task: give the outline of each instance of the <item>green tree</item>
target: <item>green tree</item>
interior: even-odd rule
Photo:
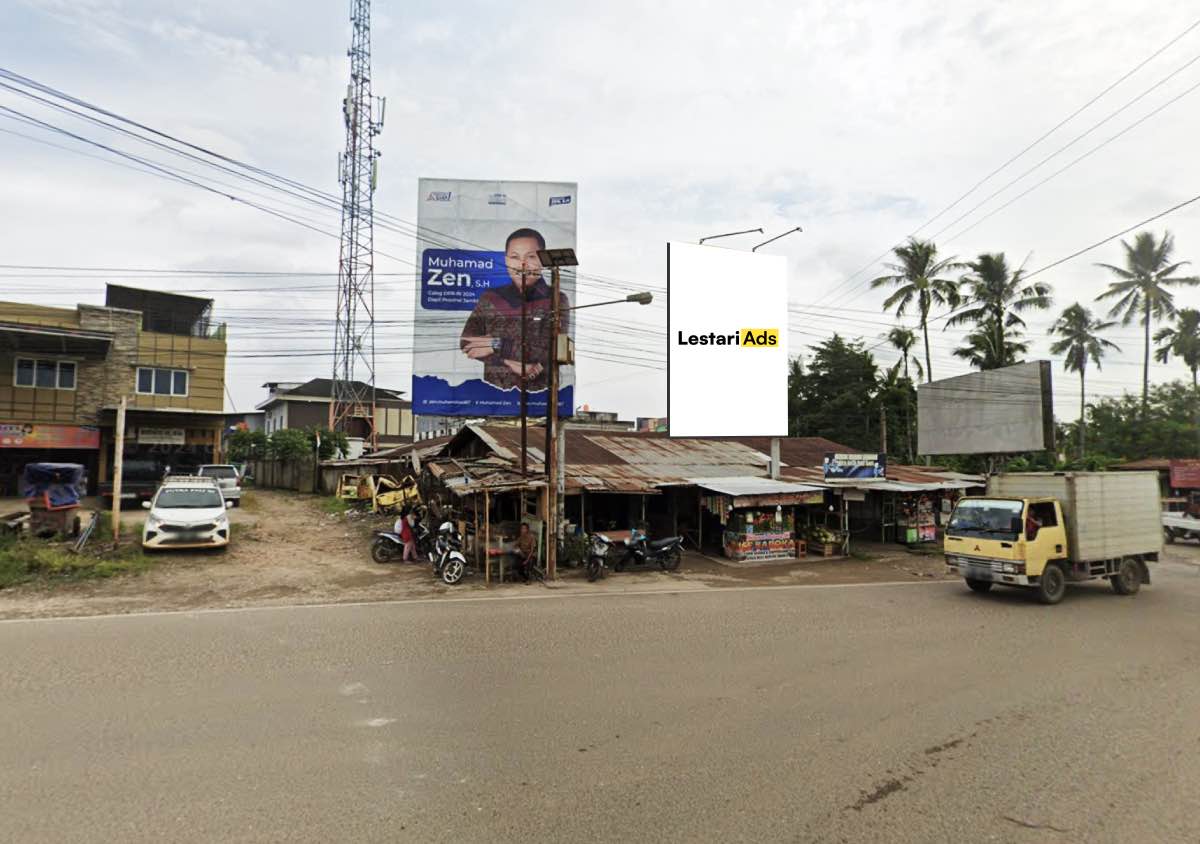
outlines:
[[[1192,418],[1198,439],[1200,439],[1200,384],[1198,384],[1198,370],[1200,370],[1200,311],[1190,308],[1178,310],[1175,326],[1161,328],[1153,337],[1157,344],[1156,359],[1165,364],[1172,354],[1181,359],[1191,372],[1192,379],[1193,405]]]
[[[919,379],[923,376],[923,369],[919,359],[911,355],[911,351],[917,343],[916,333],[910,328],[903,326],[898,326],[891,329],[886,336],[889,343],[902,354],[889,376],[896,375],[903,364],[903,378],[907,383],[903,405],[906,461],[911,462],[915,455],[915,450],[912,433],[912,406],[915,402],[915,391],[910,373],[910,361]],[[912,395],[912,401],[908,401],[908,394]]]
[[[923,241],[910,237],[905,244],[894,249],[895,261],[884,265],[889,273],[871,280],[872,289],[888,285],[898,288],[882,303],[884,311],[894,309],[897,316],[904,316],[910,307],[915,305],[924,340],[925,362],[925,375],[931,382],[933,377],[928,328],[929,313],[933,305],[957,307],[959,298],[957,282],[946,275],[963,267],[953,258],[939,260],[936,245],[931,241]]]
[[[292,460],[305,457],[313,453],[314,445],[309,433],[301,429],[291,428],[283,428],[272,433],[269,438],[268,453],[270,457],[282,460]]]
[[[227,451],[229,459],[236,462],[242,462],[249,459],[265,457],[267,453],[268,439],[264,431],[239,430],[229,436]]]
[[[1136,235],[1133,246],[1122,240],[1125,253],[1125,267],[1106,264],[1096,265],[1108,270],[1120,280],[1110,283],[1108,290],[1098,296],[1097,301],[1117,299],[1107,316],[1121,318],[1122,324],[1127,325],[1140,315],[1144,328],[1144,355],[1142,397],[1143,411],[1147,408],[1149,397],[1149,369],[1151,353],[1151,322],[1175,315],[1174,297],[1168,288],[1200,284],[1199,278],[1174,275],[1178,270],[1190,262],[1184,261],[1173,262],[1174,238],[1167,230],[1160,241],[1150,232],[1142,232]]]
[[[1094,317],[1091,312],[1077,302],[1064,310],[1048,331],[1059,338],[1050,347],[1051,354],[1064,355],[1064,367],[1067,371],[1078,372],[1080,379],[1080,422],[1078,426],[1079,456],[1082,460],[1086,454],[1086,394],[1085,389],[1086,371],[1089,360],[1093,362],[1097,369],[1101,369],[1101,359],[1108,350],[1121,351],[1117,345],[1099,336],[1100,332],[1111,328],[1115,323],[1102,321]]]
[[[795,360],[789,379],[789,407],[792,413],[790,424],[793,436],[822,436],[859,448],[874,448],[873,437],[877,407],[874,402],[877,386],[878,370],[872,355],[864,347],[862,341],[849,342],[836,335],[812,348],[813,353],[805,366]]]
[[[1024,267],[1010,271],[1004,253],[984,253],[966,265],[970,271],[960,282],[967,287],[966,308],[948,320],[947,326],[970,324],[976,326],[967,339],[967,346],[955,351],[955,355],[967,359],[981,369],[992,369],[1018,362],[1018,357],[1027,351],[1027,344],[1020,339],[1021,332],[1026,326],[1021,314],[1033,310],[1046,310],[1052,302],[1050,285],[1040,282],[1028,283]]]
[[[339,452],[344,455],[348,452],[349,445],[347,435],[342,431],[335,431],[322,427],[309,429],[308,434],[310,442],[310,453],[314,450],[318,451],[318,459],[327,460],[332,458]]]
[[[1152,386],[1144,409],[1139,396],[1132,394],[1097,400],[1089,409],[1087,438],[1093,455],[1100,454],[1123,460],[1133,460],[1150,457],[1173,458],[1194,456],[1196,444],[1195,427],[1193,423],[1194,393],[1191,385],[1181,380]]]
[[[981,370],[991,370],[1015,364],[1028,350],[1028,343],[1015,336],[1013,332],[999,332],[992,330],[989,324],[985,323],[965,336],[966,345],[954,350],[952,355],[966,360],[974,367]],[[998,339],[1004,345],[996,347]]]

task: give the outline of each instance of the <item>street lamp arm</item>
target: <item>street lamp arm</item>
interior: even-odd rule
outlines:
[[[703,237],[698,241],[698,245],[702,245],[707,240],[722,238],[756,232],[759,233],[764,233],[764,231],[761,227],[747,230],[726,233]]]
[[[653,299],[653,294],[649,292],[640,292],[629,295],[622,299],[611,300],[568,307],[561,310],[571,311],[586,308],[631,302],[645,305],[651,303]]]
[[[790,230],[767,240],[753,247],[751,251],[756,252],[759,248],[782,238],[793,233],[803,231],[802,227],[798,226]]]

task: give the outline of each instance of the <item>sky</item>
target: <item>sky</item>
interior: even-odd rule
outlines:
[[[726,239],[723,246],[748,249],[762,239],[802,225],[804,229],[765,248],[789,259],[791,353],[800,354],[835,332],[875,345],[899,319],[879,309],[886,292],[868,287],[888,250],[912,233],[934,238],[944,254],[965,259],[1002,250],[1011,263],[1035,271],[1200,193],[1200,91],[1200,28],[1186,3],[1146,9],[1123,2],[769,2],[383,2],[373,12],[373,86],[387,101],[376,211],[415,222],[418,177],[578,181],[580,270],[605,281],[580,281],[580,302],[610,300],[615,292],[664,289],[666,242],[761,226],[766,235]],[[303,205],[242,182],[227,191],[303,218],[311,228],[291,223],[220,195],[143,173],[120,157],[0,113],[0,264],[330,274],[287,277],[155,277],[151,274],[0,270],[0,298],[46,304],[101,303],[105,280],[211,296],[229,337],[227,409],[245,411],[264,398],[263,382],[329,377],[336,284],[338,211]],[[348,80],[349,3],[302,0],[18,0],[6,8],[0,43],[3,67],[160,130],[322,190],[337,194],[336,163],[344,138],[339,104]],[[665,414],[665,301],[599,308],[579,313],[576,403],[630,417]],[[414,241],[401,231],[377,230],[378,385],[409,391]],[[1090,305],[1111,279],[1095,262],[1121,263],[1121,246],[1115,241],[1038,275],[1054,287],[1054,308],[1028,317],[1033,358],[1049,358],[1046,330],[1060,310],[1077,301]],[[1139,388],[1142,343],[1136,326],[1117,326],[1109,336],[1121,346],[1088,381],[1092,399]],[[0,105],[123,150],[184,163],[0,88]],[[1178,258],[1200,260],[1200,202],[1149,225],[1175,234]],[[951,354],[962,333],[936,323],[931,338],[936,378],[970,371]],[[1077,417],[1078,381],[1055,361],[1056,410],[1062,420]],[[942,214],[943,209],[1178,36],[1178,40]],[[713,373],[713,400],[738,402],[737,373]],[[1181,362],[1151,366],[1154,383],[1189,376]],[[752,295],[752,280],[730,279],[730,295]],[[1200,307],[1200,288],[1178,293],[1179,305]],[[874,350],[882,366],[896,358],[884,343]],[[223,176],[195,165],[206,184]]]

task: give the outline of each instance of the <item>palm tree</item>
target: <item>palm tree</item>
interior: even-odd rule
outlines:
[[[1016,363],[1018,355],[1026,353],[1029,345],[1019,339],[1021,330],[1027,326],[1021,316],[1024,311],[1048,309],[1052,301],[1050,285],[1040,282],[1028,283],[1023,266],[1013,271],[1008,267],[1004,253],[980,254],[965,266],[971,271],[960,282],[969,288],[968,307],[947,321],[947,326],[971,323],[977,327],[968,337],[968,346],[955,351],[955,355],[969,360],[982,369],[991,369]]]
[[[1177,312],[1175,327],[1165,327],[1156,332],[1154,339],[1159,346],[1156,352],[1156,359],[1163,363],[1167,363],[1171,354],[1181,359],[1190,369],[1193,382],[1193,426],[1200,440],[1200,384],[1198,384],[1198,370],[1200,370],[1200,311],[1190,308],[1184,308]]]
[[[1048,331],[1059,338],[1050,348],[1052,354],[1065,355],[1064,369],[1079,373],[1080,384],[1079,455],[1081,459],[1085,456],[1086,428],[1086,401],[1085,384],[1086,370],[1089,360],[1095,363],[1097,369],[1101,369],[1101,359],[1108,350],[1121,351],[1114,343],[1100,337],[1099,333],[1112,327],[1115,323],[1102,321],[1094,317],[1089,310],[1077,303],[1065,309]]]
[[[956,307],[959,300],[956,281],[944,275],[962,267],[954,258],[938,260],[937,246],[931,241],[921,241],[911,236],[904,245],[892,250],[897,261],[883,265],[890,273],[873,279],[870,284],[873,289],[889,284],[898,288],[882,303],[885,311],[894,308],[897,316],[903,316],[911,305],[915,305],[924,339],[926,380],[933,381],[928,329],[929,312],[934,305]]]
[[[891,329],[886,336],[886,340],[901,353],[901,357],[888,374],[893,380],[902,366],[906,383],[905,388],[905,443],[908,461],[912,459],[914,452],[912,436],[910,391],[912,383],[909,366],[911,357],[912,366],[916,371],[918,378],[923,377],[923,370],[919,359],[913,356],[911,352],[917,341],[915,333],[912,329],[904,326],[898,326]]]
[[[1023,340],[1015,330],[1006,333],[1002,330],[997,331],[992,328],[990,321],[986,321],[966,336],[966,345],[953,351],[954,356],[967,360],[971,366],[981,370],[997,369],[1018,363],[1020,357],[1028,352],[1028,343]]]
[[[905,326],[898,326],[891,329],[887,334],[885,338],[894,348],[901,352],[901,359],[897,363],[898,367],[902,362],[905,378],[911,380],[910,373],[910,358],[913,367],[916,371],[918,378],[922,378],[924,373],[920,360],[910,353],[917,341],[915,333],[912,329]]]
[[[1151,327],[1152,320],[1173,316],[1176,312],[1172,294],[1167,287],[1200,284],[1200,278],[1173,275],[1179,268],[1190,263],[1185,261],[1171,263],[1175,238],[1166,230],[1162,239],[1157,242],[1152,232],[1142,232],[1137,235],[1132,246],[1123,240],[1122,245],[1125,250],[1125,267],[1103,264],[1096,265],[1111,271],[1119,280],[1110,283],[1108,290],[1097,297],[1097,301],[1114,298],[1118,299],[1109,312],[1110,317],[1120,316],[1124,325],[1130,324],[1136,316],[1141,315],[1145,334],[1142,403],[1142,412],[1144,417],[1148,404]]]

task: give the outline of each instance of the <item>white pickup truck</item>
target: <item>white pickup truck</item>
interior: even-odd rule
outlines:
[[[1200,540],[1200,520],[1182,513],[1163,512],[1161,517],[1165,541],[1170,544],[1180,539]]]

